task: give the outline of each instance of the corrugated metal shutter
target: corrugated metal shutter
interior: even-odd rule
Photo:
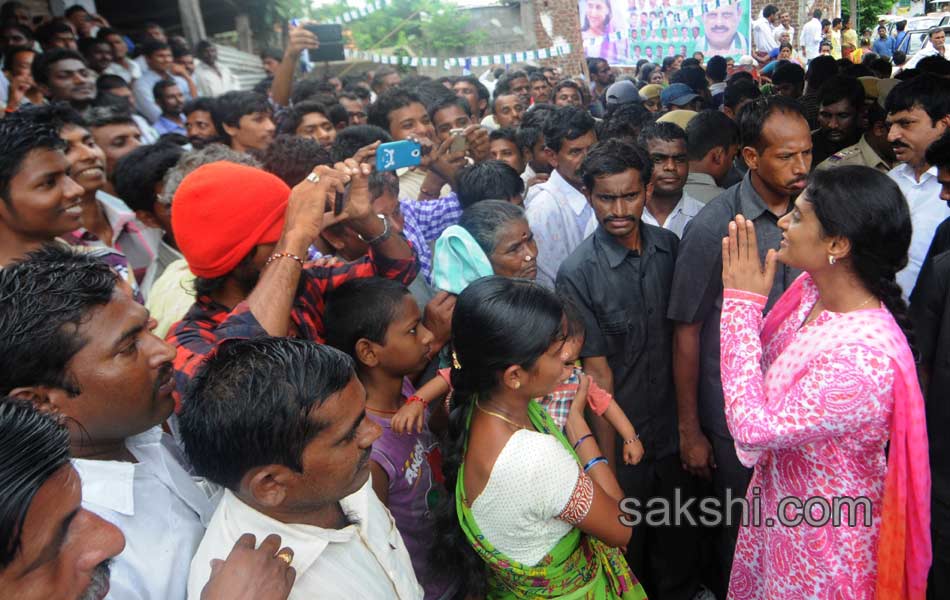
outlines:
[[[241,51],[233,47],[216,44],[219,63],[229,68],[239,80],[241,90],[250,90],[266,75],[259,56]]]

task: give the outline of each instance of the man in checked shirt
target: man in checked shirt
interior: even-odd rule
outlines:
[[[223,340],[264,336],[291,336],[323,342],[324,294],[348,279],[381,275],[409,285],[419,269],[412,247],[400,235],[393,235],[388,219],[372,212],[367,180],[371,167],[348,160],[333,167],[321,166],[292,190],[276,177],[256,168],[225,162],[204,165],[187,176],[176,191],[172,211],[172,224],[178,246],[195,276],[196,302],[179,323],[172,326],[166,339],[178,348],[174,363],[178,400],[203,359]],[[325,225],[344,220],[371,247],[367,256],[351,263],[328,265],[325,260],[306,264],[302,258]],[[336,194],[350,186],[340,215],[332,214]]]

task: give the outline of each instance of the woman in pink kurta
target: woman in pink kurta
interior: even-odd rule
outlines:
[[[904,318],[906,309],[893,276],[906,264],[911,229],[907,205],[897,186],[887,177],[866,167],[843,167],[816,173],[791,212],[778,222],[784,231],[781,250],[770,252],[762,270],[751,223],[738,216],[723,244],[724,297],[721,324],[721,365],[727,422],[743,464],[756,467],[746,498],[759,504],[758,521],[742,524],[728,590],[730,599],[923,599],[930,560],[929,513],[929,470],[923,406],[911,350],[895,317]],[[762,315],[776,260],[806,271],[781,298],[765,319]],[[866,499],[850,506],[843,501],[835,511],[835,498]],[[779,522],[779,512],[794,523],[793,527]],[[797,502],[779,506],[783,498],[796,498]],[[841,524],[835,527],[830,519],[840,515]],[[802,509],[808,498],[822,498]],[[802,522],[806,512],[815,522]]]

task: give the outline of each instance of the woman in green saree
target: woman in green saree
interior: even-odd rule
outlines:
[[[488,276],[469,285],[458,298],[453,317],[453,400],[443,468],[450,493],[439,514],[439,539],[433,560],[464,580],[462,595],[492,599],[541,598],[636,600],[646,597],[619,550],[630,540],[631,529],[621,524],[620,499],[603,491],[620,489],[583,417],[587,383],[582,383],[563,434],[534,399],[548,394],[569,375],[564,346],[568,333],[563,305],[555,294],[530,281]]]

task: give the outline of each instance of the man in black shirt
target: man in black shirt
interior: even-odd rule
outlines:
[[[678,241],[674,233],[641,221],[652,165],[641,148],[616,139],[592,147],[581,168],[585,195],[600,225],[560,266],[556,282],[558,291],[571,300],[585,326],[585,340],[581,355],[586,372],[615,399],[635,427],[645,449],[644,459],[636,465],[619,465],[615,431],[601,419],[595,422],[595,431],[603,452],[617,467],[618,480],[626,496],[640,501],[643,508],[648,498],[690,498],[696,481],[683,469],[678,456],[676,408],[672,372],[672,324],[666,317]],[[678,526],[642,526],[627,548],[628,561],[652,598],[692,599],[699,590],[699,528],[685,524]]]
[[[739,115],[740,151],[749,169],[743,180],[712,201],[688,224],[679,248],[667,315],[675,323],[673,364],[679,427],[680,453],[683,464],[690,472],[712,481],[716,495],[725,503],[727,496],[742,498],[752,473],[738,461],[732,437],[726,425],[720,370],[720,315],[722,303],[722,239],[728,234],[728,224],[740,213],[754,223],[762,260],[769,248],[778,248],[782,235],[777,220],[791,209],[793,200],[804,188],[811,164],[812,142],[807,122],[797,102],[782,96],[758,98],[747,105]],[[739,525],[739,514],[733,509],[733,520],[719,532],[716,555],[720,561],[720,589],[713,591],[717,597],[725,597]],[[800,272],[780,264],[769,297],[769,309]]]
[[[950,598],[950,440],[946,433],[950,423],[950,405],[947,401],[947,391],[950,387],[950,218],[938,226],[912,295],[909,313],[913,324],[916,349],[920,357],[919,372],[924,393],[928,432],[932,486],[931,497],[931,519],[933,562],[928,588],[928,598]],[[939,198],[950,203],[950,135],[946,134],[930,145],[926,153],[926,162],[938,168],[937,180],[943,187]]]

